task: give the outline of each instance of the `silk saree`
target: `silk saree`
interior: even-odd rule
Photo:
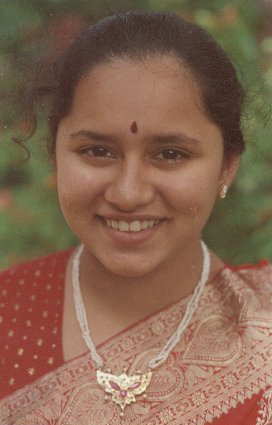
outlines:
[[[0,274],[0,425],[110,425],[135,424],[156,425],[172,424],[201,425],[209,424],[218,425],[272,425],[272,266],[264,260],[255,266],[224,267],[212,282],[208,283],[201,298],[199,306],[181,340],[164,364],[154,370],[152,380],[146,391],[147,398],[136,396],[137,401],[126,407],[124,418],[120,417],[120,408],[110,400],[104,400],[104,390],[97,382],[95,369],[88,352],[67,362],[62,357],[62,320],[64,293],[64,275],[71,249],[14,267]],[[173,333],[183,314],[188,299],[184,299],[129,327],[97,347],[107,367],[111,367],[114,373],[121,373],[119,365],[129,364],[129,375],[134,374],[139,369],[144,370],[149,361]]]

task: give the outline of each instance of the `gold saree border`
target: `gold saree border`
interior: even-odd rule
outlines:
[[[256,421],[256,425],[272,425],[272,388],[271,388],[264,393],[262,398],[259,404],[259,410],[258,412],[259,416],[258,416]]]

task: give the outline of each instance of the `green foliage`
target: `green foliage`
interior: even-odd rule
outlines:
[[[63,218],[58,204],[54,172],[48,160],[46,151],[38,146],[31,149],[31,159],[26,161],[21,147],[13,146],[11,142],[6,142],[3,156],[0,163],[1,188],[0,193],[0,211],[1,225],[0,229],[1,239],[0,250],[1,266],[5,267],[12,263],[24,260],[71,245],[75,242],[75,238],[68,230]],[[35,139],[41,146],[45,146],[45,141],[40,134],[36,134]],[[1,199],[2,201],[2,212],[1,209]]]
[[[60,50],[61,41],[75,33],[83,26],[102,16],[129,9],[149,9],[173,11],[201,25],[213,35],[230,54],[248,94],[243,122],[244,130],[248,143],[247,151],[242,159],[239,175],[225,201],[218,201],[204,236],[211,247],[227,261],[236,263],[257,261],[262,257],[272,258],[272,252],[270,239],[272,234],[272,183],[271,118],[270,114],[272,95],[272,34],[259,34],[262,16],[256,2],[246,1],[213,0],[209,2],[205,0],[114,0],[92,0],[44,0],[40,1],[26,0],[11,0],[0,2],[0,73],[3,83],[0,89],[0,96],[2,100],[0,124],[1,133],[0,180],[0,267],[63,248],[77,242],[64,222],[58,204],[54,172],[46,154],[46,120],[41,117],[38,132],[26,143],[32,154],[31,161],[24,161],[25,152],[11,141],[11,137],[22,130],[25,124],[20,117],[20,109],[9,102],[8,94],[21,85],[22,77],[27,85],[39,74],[37,70],[44,59],[48,58],[53,41]]]

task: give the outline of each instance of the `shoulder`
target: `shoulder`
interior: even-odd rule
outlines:
[[[16,285],[23,286],[31,281],[33,282],[36,279],[41,277],[45,278],[47,276],[53,277],[57,274],[59,275],[65,272],[66,265],[70,255],[73,249],[71,248],[65,250],[54,253],[41,257],[36,258],[31,260],[11,267],[7,269],[0,272],[0,288],[4,288],[6,286],[11,286],[14,288]]]
[[[12,320],[25,320],[28,311],[37,312],[44,307],[45,302],[49,305],[58,299],[62,298],[64,287],[64,280],[67,263],[72,250],[67,250],[55,253],[26,262],[12,267],[0,273],[0,324],[7,326],[11,325]]]
[[[4,384],[0,386],[0,398],[33,381],[62,362],[61,337],[62,312],[64,295],[64,286],[66,267],[72,249],[63,251],[35,259],[12,267],[0,273],[0,382]]]
[[[267,260],[262,260],[256,264],[247,264],[236,266],[229,266],[229,265],[224,268],[223,273],[231,275],[239,280],[239,287],[250,290],[255,291],[272,291],[272,264]]]
[[[239,317],[239,322],[244,325],[249,324],[258,326],[272,328],[272,266],[267,260],[263,260],[255,265],[249,264],[238,266],[228,266],[224,268],[222,272],[223,280],[223,285],[228,293],[231,293],[232,297],[232,304],[235,309]]]
[[[46,256],[37,258],[32,260],[12,267],[4,271],[0,272],[0,294],[1,298],[0,307],[0,312],[10,312],[14,309],[22,310],[22,306],[26,307],[26,305],[32,302],[43,301],[46,293],[52,298],[56,296],[57,292],[62,292],[64,284],[64,277],[68,260],[73,249],[68,249],[60,252],[50,254]]]

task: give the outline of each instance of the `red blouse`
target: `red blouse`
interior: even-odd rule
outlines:
[[[64,292],[64,277],[66,265],[71,253],[71,249],[13,267],[0,274],[0,333],[1,337],[0,358],[0,399],[12,393],[16,390],[28,384],[61,365],[63,361],[61,336],[62,330],[62,315]]]

